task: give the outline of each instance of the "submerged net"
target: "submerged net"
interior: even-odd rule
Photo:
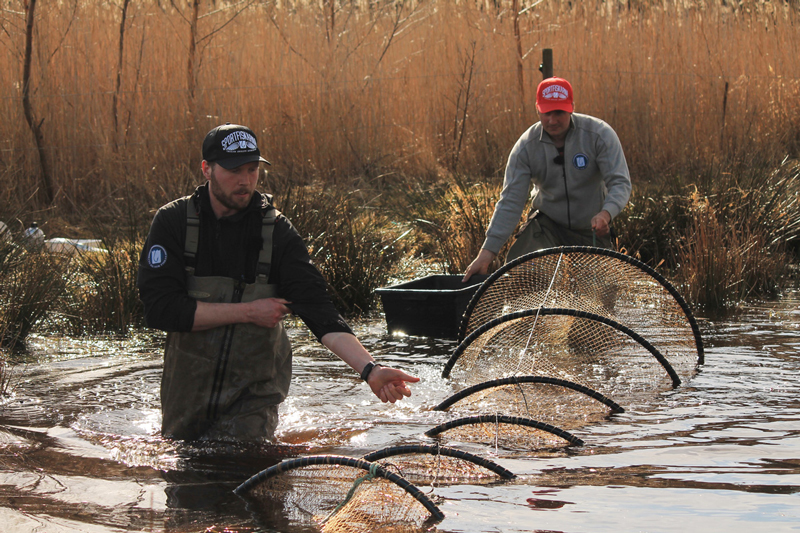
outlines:
[[[468,482],[472,484],[480,482],[489,482],[516,477],[513,473],[493,461],[455,448],[419,444],[394,446],[373,452],[363,457],[365,460],[377,462],[389,471],[395,472],[416,485],[441,485]]]
[[[561,379],[579,384],[619,401],[638,393],[668,390],[679,383],[677,375],[665,359],[652,345],[624,326],[598,316],[569,309],[537,309],[513,313],[487,323],[476,330],[460,344],[446,364],[442,375],[465,387],[493,379],[522,375],[541,376]]]
[[[611,414],[625,411],[619,404],[596,391],[569,381],[541,376],[514,376],[510,377],[486,381],[462,390],[446,399],[433,409],[441,411],[451,410],[466,414],[486,414],[499,413],[528,418],[554,424],[563,429],[574,429],[587,424],[600,422]]]
[[[610,250],[588,247],[562,247],[543,250],[520,257],[506,264],[488,278],[478,289],[466,309],[460,328],[460,341],[487,322],[518,311],[542,307],[571,309],[588,312],[610,319],[634,331],[653,345],[664,355],[681,378],[691,378],[697,365],[703,362],[703,346],[697,324],[686,303],[674,287],[650,267],[631,257]]]
[[[425,432],[426,437],[443,437],[465,443],[478,443],[500,448],[518,450],[533,450],[547,448],[563,447],[573,445],[581,446],[585,443],[580,439],[566,431],[546,423],[526,418],[495,414],[471,416],[455,419],[439,425]]]
[[[262,503],[280,504],[289,520],[297,524],[315,525],[328,533],[365,533],[379,531],[413,532],[426,530],[432,523],[442,520],[444,516],[434,503],[416,487],[398,475],[388,471],[376,463],[343,456],[309,456],[282,462],[255,475],[240,485],[235,492],[243,497]]]

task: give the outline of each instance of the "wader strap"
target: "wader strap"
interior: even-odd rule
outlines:
[[[270,207],[262,219],[262,247],[260,253],[256,273],[258,283],[267,283],[271,268],[271,264],[273,241],[273,232],[276,219],[280,213],[274,207]]]
[[[196,263],[196,257],[198,249],[199,237],[199,226],[200,224],[199,213],[194,201],[190,199],[187,205],[187,219],[185,245],[184,253],[186,260],[186,271],[193,274]]]

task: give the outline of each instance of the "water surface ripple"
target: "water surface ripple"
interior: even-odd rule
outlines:
[[[284,517],[259,515],[231,492],[241,481],[284,458],[315,453],[337,453],[356,457],[388,445],[427,442],[424,431],[450,418],[430,409],[456,390],[440,373],[456,345],[453,341],[388,336],[381,318],[356,324],[359,336],[376,357],[423,377],[409,400],[392,406],[379,403],[354,373],[319,347],[299,324],[290,324],[295,346],[295,374],[289,398],[283,406],[278,445],[262,449],[187,446],[162,440],[158,434],[162,336],[148,331],[126,339],[104,338],[76,339],[37,337],[31,341],[28,360],[14,365],[15,393],[2,401],[0,416],[0,519],[5,531],[88,532],[144,531],[151,532],[297,532],[306,530]],[[699,320],[706,347],[705,362],[693,379],[674,390],[639,398],[622,413],[573,432],[587,443],[584,447],[549,450],[506,450],[471,444],[461,448],[490,457],[518,475],[517,479],[484,485],[458,485],[434,488],[446,517],[435,530],[454,533],[553,531],[570,532],[671,531],[800,531],[800,307],[796,291],[778,301],[748,307],[736,316]]]

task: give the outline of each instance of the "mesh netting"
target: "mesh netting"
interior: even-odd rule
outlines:
[[[443,485],[451,483],[494,481],[513,478],[514,474],[495,462],[458,449],[441,446],[419,445],[394,446],[377,451],[364,456],[365,460],[377,462],[386,469],[397,473],[404,478],[418,485]]]
[[[618,401],[638,393],[668,390],[678,383],[674,370],[658,351],[635,333],[612,321],[598,316],[567,309],[537,309],[514,313],[489,322],[476,330],[462,342],[445,365],[444,376],[465,387],[492,379],[522,375],[552,377],[576,383],[597,391]]]
[[[527,450],[560,447],[572,445],[582,446],[585,442],[570,433],[554,426],[538,421],[526,418],[503,415],[479,415],[455,419],[439,425],[425,432],[426,437],[444,437],[466,443],[475,443],[488,445],[500,448],[519,450],[523,448]]]
[[[506,264],[488,278],[475,293],[466,310],[462,321],[460,335],[461,340],[487,322],[517,311],[542,307],[574,309],[591,313],[611,319],[634,331],[653,345],[665,356],[681,378],[692,377],[698,363],[703,363],[703,347],[697,324],[687,305],[675,288],[653,269],[631,257],[610,250],[588,247],[562,247],[538,251],[521,257]]]
[[[623,412],[623,408],[612,400],[593,390],[569,381],[540,376],[516,376],[507,378],[486,381],[462,390],[446,399],[434,408],[434,410],[453,410],[463,414],[498,413],[528,418],[554,424],[563,429],[574,429],[587,424],[600,422],[613,413]]]
[[[374,533],[378,532],[393,533],[420,533],[429,529],[426,525],[427,515],[419,513],[421,505],[415,505],[415,500],[406,492],[393,483],[385,481],[367,484],[363,487],[359,486],[357,491],[346,504],[322,524],[321,531],[325,533]]]
[[[236,494],[260,502],[280,503],[288,519],[297,524],[315,525],[327,533],[364,533],[380,531],[414,532],[426,530],[433,523],[443,519],[443,514],[420,490],[406,480],[375,463],[343,456],[309,456],[280,463],[253,476],[236,489]]]

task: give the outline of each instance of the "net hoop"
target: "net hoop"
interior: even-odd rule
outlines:
[[[433,520],[440,521],[444,519],[444,515],[440,509],[418,488],[400,476],[387,470],[378,464],[362,459],[344,456],[330,455],[316,455],[303,457],[287,460],[259,472],[238,486],[234,491],[238,496],[244,496],[253,487],[269,478],[288,472],[294,469],[318,465],[341,465],[360,469],[368,473],[374,473],[374,477],[382,477],[396,484],[413,497],[429,511]]]
[[[502,415],[477,415],[455,419],[439,425],[426,431],[425,435],[429,437],[435,437],[448,430],[467,425],[491,423],[517,425],[525,426],[540,430],[554,435],[568,441],[570,445],[583,446],[584,441],[570,433],[555,426],[527,418]]]
[[[698,364],[704,364],[704,349],[701,335],[698,324],[687,303],[674,286],[655,270],[644,263],[630,256],[608,249],[585,246],[565,246],[545,249],[530,253],[517,258],[505,264],[492,274],[480,285],[468,304],[464,312],[459,329],[458,340],[463,340],[469,332],[470,318],[481,298],[495,281],[519,265],[537,258],[551,255],[576,253],[600,255],[616,259],[637,268],[650,276],[660,284],[674,299],[684,313],[692,331],[698,355]]]
[[[376,461],[390,457],[409,454],[420,454],[441,455],[459,459],[474,463],[493,472],[504,479],[511,479],[517,477],[514,473],[510,471],[493,461],[455,448],[443,446],[422,444],[412,444],[410,445],[401,445],[389,447],[369,453],[362,458],[368,461]]]
[[[487,381],[465,388],[449,397],[433,408],[433,410],[440,411],[445,411],[454,404],[463,399],[473,394],[488,389],[508,385],[528,383],[540,383],[565,387],[586,395],[610,408],[613,413],[621,413],[625,410],[614,401],[600,393],[588,387],[566,380],[543,376],[512,376]]]
[[[555,308],[540,308],[523,310],[508,314],[487,322],[474,331],[465,339],[461,342],[445,365],[442,375],[443,378],[448,378],[453,367],[459,358],[474,340],[487,331],[505,322],[534,315],[545,316],[565,315],[588,319],[605,324],[627,335],[651,353],[662,366],[672,380],[673,387],[677,387],[681,384],[681,380],[671,365],[661,353],[645,339],[629,328],[611,319],[587,312],[573,309]]]

